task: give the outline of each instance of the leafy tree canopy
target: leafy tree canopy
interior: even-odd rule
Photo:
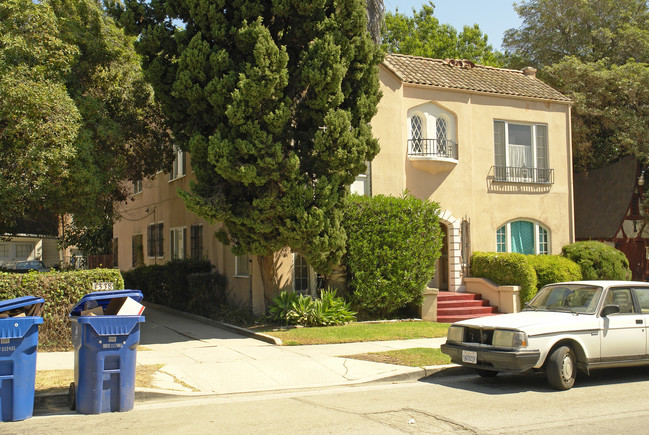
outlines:
[[[573,56],[584,62],[594,62],[606,58],[610,64],[622,64],[631,59],[641,62],[649,62],[649,9],[645,0],[526,0],[514,7],[524,22],[519,29],[509,29],[505,34],[503,43],[506,54],[513,56],[513,60],[521,66],[530,65],[541,67],[558,62],[566,56]]]
[[[649,9],[645,0],[527,0],[515,8],[524,21],[520,29],[510,29],[505,33],[504,47],[513,64],[530,64],[541,67],[539,76],[573,100],[572,118],[574,169],[580,171],[601,167],[625,155],[633,155],[642,160],[649,158],[649,125],[646,120],[649,101],[647,89],[649,53]]]
[[[381,59],[379,47],[373,43],[367,29],[366,3],[362,0],[253,0],[223,1],[197,0],[192,2],[128,0],[120,18],[128,29],[140,35],[137,46],[144,58],[145,70],[182,146],[191,151],[192,165],[197,181],[183,196],[189,208],[205,218],[225,224],[220,239],[232,243],[235,254],[248,253],[259,256],[267,299],[271,297],[272,254],[286,246],[304,255],[317,270],[324,272],[341,259],[346,237],[341,225],[341,211],[349,186],[378,152],[378,141],[373,139],[370,124],[380,96],[377,65]],[[119,4],[113,9],[120,15]]]
[[[619,66],[615,65],[607,66],[605,60],[585,63],[572,56],[544,69],[546,79],[575,101],[572,111],[573,153],[573,163],[576,170],[581,171],[602,167],[624,155],[634,155],[644,161],[649,160],[649,69],[647,64],[632,62]]]
[[[171,138],[158,105],[154,101],[152,88],[143,78],[139,58],[133,47],[134,38],[127,36],[94,0],[53,0],[38,2],[27,0],[7,0],[0,4],[0,140],[0,222],[9,223],[24,215],[36,213],[43,209],[56,214],[72,214],[74,218],[73,232],[81,236],[87,228],[105,233],[112,227],[113,203],[127,199],[127,192],[122,180],[136,180],[152,175],[169,164],[171,159]],[[109,245],[100,250],[110,251]]]
[[[442,59],[450,58],[455,59],[467,59],[483,65],[504,66],[504,57],[493,49],[489,43],[487,35],[483,34],[478,25],[465,26],[460,33],[453,27],[447,24],[440,24],[439,20],[434,16],[434,5],[432,1],[427,4],[422,5],[422,10],[416,11],[413,7],[413,16],[411,17],[397,11],[394,13],[388,12],[385,17],[385,30],[383,38],[383,49],[388,52]]]
[[[8,0],[0,3],[0,215],[0,223],[10,226],[33,210],[45,206],[54,206],[50,200],[52,193],[69,173],[69,163],[75,154],[73,143],[77,136],[80,126],[80,115],[73,101],[68,94],[64,82],[66,76],[71,70],[78,49],[58,38],[58,23],[51,9],[45,5],[26,0]]]

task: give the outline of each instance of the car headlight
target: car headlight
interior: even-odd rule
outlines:
[[[447,338],[448,341],[462,342],[464,338],[464,327],[458,326],[450,326],[448,331]]]
[[[526,347],[528,344],[527,336],[525,332],[508,330],[495,330],[493,336],[492,342],[493,346],[502,347]]]

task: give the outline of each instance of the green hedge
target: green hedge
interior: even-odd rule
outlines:
[[[372,197],[353,196],[345,210],[343,225],[348,238],[343,263],[347,270],[348,276],[349,299],[354,309],[370,317],[377,318],[384,318],[411,303],[421,304],[423,291],[427,283],[434,275],[436,262],[440,255],[442,238],[439,222],[439,207],[437,203],[422,201],[409,195],[399,198],[379,195]]]
[[[499,285],[517,285],[521,287],[520,294],[521,305],[530,300],[531,300],[536,293],[537,289],[537,276],[535,270],[528,260],[528,256],[516,253],[498,253],[476,252],[472,255],[471,268],[471,276],[486,278]]]
[[[575,281],[582,279],[581,267],[573,261],[567,258],[557,255],[529,255],[528,260],[536,272],[537,280],[537,288],[539,289],[545,285],[556,282]]]
[[[209,316],[214,309],[222,306],[226,300],[227,278],[217,272],[212,273],[212,264],[206,260],[187,260],[174,260],[162,265],[153,265],[136,268],[124,273],[124,279],[127,287],[141,290],[146,301],[205,316]]]
[[[39,328],[39,348],[43,350],[69,350],[71,346],[71,327],[68,318],[71,309],[86,294],[93,292],[92,286],[93,282],[111,282],[115,290],[124,289],[124,281],[119,270],[113,269],[94,269],[78,271],[18,274],[14,273],[0,273],[0,300],[12,299],[23,296],[35,296],[42,297],[45,301],[41,312],[44,322]]]
[[[562,250],[562,254],[579,265],[582,271],[583,279],[590,280],[628,280],[632,277],[628,261],[624,253],[612,247],[600,242],[594,241],[583,241],[564,246]]]

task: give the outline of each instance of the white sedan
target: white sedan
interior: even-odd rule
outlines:
[[[523,372],[535,370],[545,370],[550,385],[557,390],[568,390],[574,385],[578,368],[586,373],[595,368],[623,367],[649,364],[649,283],[625,281],[582,281],[553,284],[543,287],[520,313],[492,316],[456,322],[450,326],[446,343],[441,346],[441,351],[450,356],[453,362],[468,367],[474,367],[481,376],[494,376],[499,372]]]

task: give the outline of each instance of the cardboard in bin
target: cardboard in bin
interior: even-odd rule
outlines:
[[[138,290],[118,290],[116,291],[100,291],[91,293],[84,296],[73,308],[70,313],[70,316],[75,316],[120,315],[131,315],[138,316],[143,312],[144,306],[139,303],[143,298],[142,293]],[[87,303],[96,304],[96,306],[87,310],[85,308]]]
[[[0,302],[0,318],[17,317],[34,317],[40,315],[41,308],[44,302],[43,298],[32,296],[23,296],[23,297],[1,301]]]

